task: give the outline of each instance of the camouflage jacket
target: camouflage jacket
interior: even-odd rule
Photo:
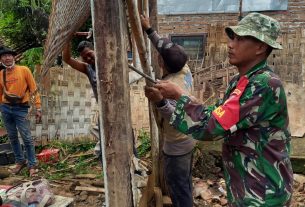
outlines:
[[[293,174],[289,157],[290,149],[290,133],[288,127],[288,116],[286,98],[285,93],[280,80],[267,65],[265,60],[250,70],[245,76],[237,76],[232,79],[227,89],[223,100],[213,106],[206,107],[200,104],[193,103],[189,97],[184,95],[178,100],[176,108],[171,118],[171,124],[183,133],[191,135],[194,139],[203,140],[220,136],[224,138],[222,157],[223,157],[224,172],[226,181],[229,206],[271,206],[276,207],[289,205],[291,199],[292,191]]]

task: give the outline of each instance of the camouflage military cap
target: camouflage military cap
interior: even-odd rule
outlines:
[[[224,28],[226,32],[229,37],[234,33],[238,35],[239,36],[251,36],[267,44],[273,48],[276,49],[282,49],[282,46],[277,42],[276,41],[280,33],[280,25],[278,21],[268,16],[258,13],[251,13],[246,16],[239,22],[237,26],[232,26]]]

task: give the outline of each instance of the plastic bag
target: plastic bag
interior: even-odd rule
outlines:
[[[29,205],[36,204],[37,207],[43,207],[48,206],[52,204],[54,200],[54,196],[50,189],[50,187],[49,182],[45,179],[37,179],[39,180],[30,181],[13,187],[7,190],[6,195],[6,199],[4,203],[7,203],[7,201],[16,201],[20,202],[20,204],[28,206]]]

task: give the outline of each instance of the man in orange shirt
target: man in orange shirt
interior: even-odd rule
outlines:
[[[37,163],[35,155],[35,150],[30,129],[30,123],[27,118],[29,106],[29,103],[33,97],[35,101],[36,111],[36,120],[38,123],[41,119],[41,103],[36,84],[32,74],[29,68],[24,66],[15,65],[15,58],[16,53],[8,48],[2,47],[0,50],[0,61],[4,69],[0,71],[0,108],[5,127],[6,128],[15,157],[16,163],[16,167],[11,171],[15,174],[17,174],[27,165],[29,169],[30,176],[34,176],[36,172],[36,167]],[[27,157],[27,161],[24,157],[18,137],[18,130],[23,140]]]

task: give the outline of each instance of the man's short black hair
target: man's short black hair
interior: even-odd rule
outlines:
[[[81,41],[78,45],[77,50],[80,54],[85,48],[90,48],[92,51],[94,48],[94,47],[92,43],[88,41]]]

